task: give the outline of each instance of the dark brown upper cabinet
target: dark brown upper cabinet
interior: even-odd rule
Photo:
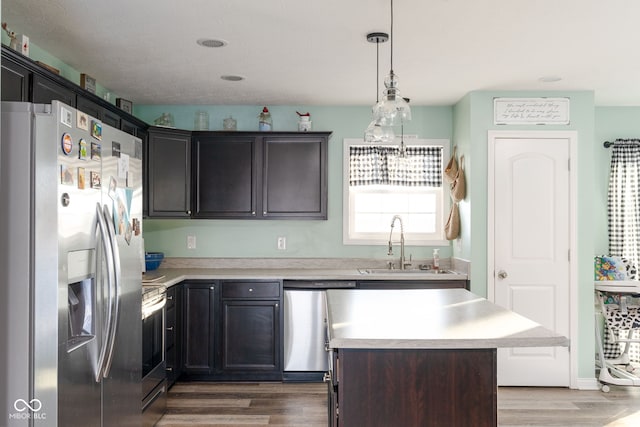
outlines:
[[[302,135],[285,135],[264,137],[262,155],[263,164],[262,173],[262,218],[327,219],[327,146],[328,134],[320,135],[300,134]]]
[[[292,132],[268,133],[234,132],[193,132],[193,218],[277,219],[327,219],[327,151],[330,132],[316,132],[304,133]]]
[[[147,179],[148,217],[191,217],[191,133],[187,131],[154,127],[149,128],[147,158]]]
[[[259,142],[255,136],[251,135],[223,134],[217,135],[206,134],[194,134],[193,139],[193,194],[194,202],[193,217],[198,218],[256,218],[258,214],[258,194],[257,189],[259,173],[258,154]]]
[[[31,77],[33,73],[29,70],[16,62],[3,58],[2,57],[1,78],[1,93],[3,101],[7,101],[24,102],[29,101],[30,97],[29,91],[31,86]]]

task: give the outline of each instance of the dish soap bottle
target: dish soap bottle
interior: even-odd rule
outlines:
[[[439,268],[439,264],[440,258],[439,253],[439,249],[434,249],[433,252],[433,268],[434,270],[438,270]]]
[[[272,120],[271,115],[267,107],[265,106],[259,116],[259,131],[271,131],[272,129]]]

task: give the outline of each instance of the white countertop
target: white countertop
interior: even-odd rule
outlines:
[[[329,330],[329,344],[330,348],[433,349],[442,348],[451,349],[569,346],[569,339],[553,332],[526,318],[492,303],[464,289],[404,290],[372,290],[332,289],[327,291],[327,299]]]
[[[153,283],[163,283],[168,287],[186,280],[242,279],[251,280],[278,280],[282,279],[291,280],[380,280],[435,280],[439,281],[458,280],[467,280],[467,274],[436,274],[432,272],[416,270],[406,271],[391,271],[387,272],[378,270],[373,274],[362,273],[359,269],[307,269],[285,268],[266,268],[262,269],[254,268],[243,269],[239,268],[160,268],[160,269],[147,272],[143,277],[150,278],[164,275],[164,278]]]

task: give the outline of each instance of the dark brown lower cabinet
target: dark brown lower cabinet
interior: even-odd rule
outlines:
[[[283,328],[281,310],[282,285],[280,281],[222,281],[222,319],[221,379],[230,380],[282,380],[282,373],[281,333]]]
[[[335,365],[338,385],[333,389],[330,385],[329,403],[335,406],[329,410],[332,426],[366,426],[370,427],[407,426],[446,426],[450,427],[485,426],[497,426],[496,349],[340,349],[336,352],[337,358]],[[337,399],[331,396],[337,393]]]
[[[215,372],[215,342],[217,322],[216,317],[216,282],[206,281],[183,282],[183,337],[182,341],[183,373],[188,377],[192,376],[211,375]]]

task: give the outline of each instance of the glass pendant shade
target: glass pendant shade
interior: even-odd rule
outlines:
[[[365,142],[372,143],[390,143],[394,141],[395,135],[391,126],[384,125],[382,121],[373,119],[365,131],[364,138]]]
[[[411,110],[409,105],[405,99],[400,95],[400,91],[397,87],[398,79],[392,70],[385,80],[385,89],[382,100],[377,103],[373,108],[374,119],[382,120],[392,125],[394,125],[411,120]]]

